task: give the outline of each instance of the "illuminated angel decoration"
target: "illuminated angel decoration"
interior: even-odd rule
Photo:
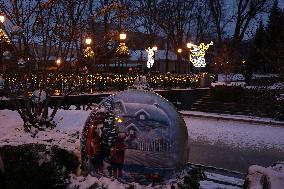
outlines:
[[[190,60],[196,68],[197,67],[204,67],[206,66],[205,55],[207,53],[205,53],[209,48],[212,44],[213,46],[213,42],[211,41],[210,43],[206,45],[203,43],[202,42],[199,46],[195,45],[191,45],[191,49]]]

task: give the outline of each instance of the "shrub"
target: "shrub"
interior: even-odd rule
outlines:
[[[275,114],[275,118],[282,120],[284,120],[284,100],[280,100],[282,101],[279,101],[277,105],[276,104]]]
[[[74,154],[73,152],[69,152],[60,148],[56,146],[50,147],[40,144],[25,144],[27,145],[13,146],[5,146],[0,148],[0,155],[3,159],[5,167],[5,177],[7,188],[12,188],[10,189],[19,188],[66,188],[68,183],[66,181],[69,177],[69,173],[75,173],[79,164],[78,158]]]
[[[218,101],[225,102],[234,102],[239,101],[243,92],[243,88],[242,87],[234,86],[217,86],[213,88],[213,98]]]

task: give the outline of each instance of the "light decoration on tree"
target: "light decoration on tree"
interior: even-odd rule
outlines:
[[[2,41],[2,40],[9,44],[11,43],[11,41],[8,36],[3,29],[0,28],[0,41]]]
[[[94,52],[91,47],[87,47],[87,48],[83,50],[83,56],[87,58],[89,57],[93,57],[94,56]]]
[[[147,67],[147,68],[151,68],[153,65],[155,61],[155,57],[154,54],[155,56],[155,51],[157,51],[157,47],[155,45],[154,47],[150,48],[152,47],[148,47],[146,50],[147,54],[148,54]]]
[[[115,55],[122,58],[129,57],[130,56],[128,47],[127,47],[125,43],[120,43],[117,49],[115,54],[117,54]]]
[[[195,67],[205,67],[206,65],[205,56],[206,52],[213,43],[212,40],[210,43],[205,45],[206,44],[202,43],[198,46],[193,44],[189,44],[188,47],[189,48],[191,52],[189,57],[191,62],[192,62]]]

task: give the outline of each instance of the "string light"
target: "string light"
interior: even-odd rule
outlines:
[[[87,58],[88,57],[93,57],[94,56],[94,52],[91,47],[87,47],[87,48],[83,50],[83,56]]]
[[[102,75],[98,74],[74,75],[76,74],[59,74],[56,78],[52,78],[51,75],[46,78],[44,78],[39,75],[34,75],[32,74],[27,77],[26,83],[30,83],[29,84],[31,92],[33,88],[38,88],[41,83],[48,83],[52,80],[55,79],[55,83],[61,83],[54,89],[53,95],[58,96],[64,94],[64,91],[69,91],[73,89],[78,89],[78,91],[74,91],[74,95],[75,94],[82,92],[90,93],[101,90],[106,91],[111,91],[116,90],[118,86],[124,85],[125,87],[133,85],[137,77],[138,76],[132,75],[108,74],[107,75],[103,74]],[[207,73],[205,74],[186,74],[185,75],[179,74],[167,74],[149,75],[147,80],[150,86],[154,88],[162,88],[166,86],[172,88],[177,88],[198,87],[200,78],[207,74],[213,81],[214,76]],[[23,90],[24,88],[20,75],[15,75],[7,78],[8,86],[18,86],[20,85]]]
[[[0,40],[5,40],[5,43],[6,41],[9,45],[11,42],[11,41],[8,36],[3,29],[0,28]]]
[[[120,43],[116,51],[116,56],[121,57],[129,57],[129,50],[127,46],[126,47],[125,43]]]

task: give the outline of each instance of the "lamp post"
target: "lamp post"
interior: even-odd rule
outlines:
[[[155,53],[158,49],[158,48],[155,44],[152,48],[154,54],[153,57],[154,62],[153,65],[155,62]],[[160,66],[158,64],[156,67],[155,65],[156,69],[158,66],[158,71]],[[156,70],[157,72],[157,69]]]
[[[2,29],[4,21],[5,21],[5,16],[1,14],[0,15],[0,38],[1,36],[0,41],[1,45],[3,48],[3,44],[1,44],[5,42],[3,41],[4,39],[5,38],[3,29]],[[2,56],[3,50],[2,52],[2,48],[0,49],[1,51],[0,50],[1,56],[1,60],[0,58],[2,69],[1,69],[4,73],[5,71],[4,59],[6,59],[6,58],[3,53],[3,55]]]
[[[89,68],[90,67],[92,62],[92,57],[93,59],[95,54],[92,48],[92,44],[93,42],[92,38],[88,37],[87,36],[84,40],[85,47],[86,47],[83,52],[83,55],[86,60],[87,64],[89,64]]]
[[[5,19],[6,18],[2,15],[0,15],[0,30],[2,30],[2,24],[4,23]],[[4,73],[4,69],[5,69],[2,61],[2,57],[1,60],[0,59],[1,62],[2,70]],[[2,39],[0,39],[1,47],[2,45]],[[2,56],[2,51],[0,51],[1,53],[1,58]]]
[[[186,46],[187,46],[188,50],[188,54],[189,52],[188,57],[189,64],[188,67],[189,65],[188,69],[189,67],[188,71],[190,74],[191,69],[191,63],[190,58],[191,48],[195,45],[193,44],[189,42],[188,42]]]
[[[118,48],[117,51],[120,58],[120,61],[118,63],[118,73],[120,73],[120,62],[122,63],[122,67],[123,67],[124,59],[124,54],[129,52],[125,52],[123,51],[128,51],[128,49],[125,44],[125,41],[127,37],[126,33],[122,32],[119,35],[120,43]]]
[[[177,64],[179,65],[176,65],[176,70],[175,68],[176,72],[178,67],[179,70],[177,71],[180,72],[181,60],[181,55],[183,51],[182,48],[178,48],[177,51],[178,55],[177,59],[178,57],[178,61]]]

